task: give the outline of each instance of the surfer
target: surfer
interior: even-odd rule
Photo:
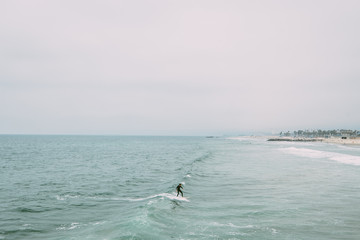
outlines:
[[[181,183],[176,187],[177,192],[177,196],[178,196],[180,192],[182,197],[183,197],[183,191],[182,193],[181,188],[183,188]]]

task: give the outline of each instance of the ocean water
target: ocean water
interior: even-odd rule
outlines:
[[[193,137],[130,137],[108,136],[10,136],[2,135],[0,141],[0,239],[94,240],[139,239],[244,239],[248,240],[277,239],[309,239],[316,240],[343,239],[360,240],[360,147],[317,143],[304,143],[268,142],[263,139],[247,137],[238,139]],[[184,198],[176,197],[175,188],[181,182],[184,186]]]

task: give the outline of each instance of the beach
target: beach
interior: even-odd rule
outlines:
[[[309,138],[289,137],[282,137],[268,136],[266,137],[268,141],[279,141],[298,142],[321,142],[334,144],[351,145],[360,145],[360,138],[348,138],[344,139],[340,137],[324,138]],[[263,138],[265,137],[260,137]]]
[[[360,145],[360,138],[340,139],[342,138],[324,138],[323,137],[322,142],[338,144],[351,145]]]

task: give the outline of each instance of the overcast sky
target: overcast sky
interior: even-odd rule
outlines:
[[[0,5],[0,134],[79,134],[164,135],[200,135],[237,134],[253,132],[271,132],[302,129],[336,129],[341,128],[360,129],[360,0],[302,0],[296,1],[246,0],[171,0],[85,1],[67,0],[50,1],[44,0],[1,0]]]

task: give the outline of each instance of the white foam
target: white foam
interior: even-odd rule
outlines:
[[[70,224],[68,224],[62,225],[56,228],[56,230],[70,230],[86,226],[93,225],[91,226],[101,225],[105,223],[105,221],[101,221],[97,222],[87,223],[82,223],[74,222]]]
[[[78,227],[79,227],[79,223],[75,222],[76,223],[71,223],[71,226],[68,228],[69,230],[74,229]]]
[[[167,193],[159,193],[161,194],[157,194],[146,197],[140,198],[122,198],[114,197],[110,198],[98,197],[83,197],[88,199],[105,200],[124,201],[132,201],[130,202],[144,201],[152,199],[160,198],[162,199],[167,198],[173,200],[185,201],[189,202],[189,200],[187,198],[179,196],[176,196],[176,193],[171,193],[173,194]],[[70,199],[79,198],[79,196],[67,195],[62,196],[58,195],[56,195],[56,199],[60,201],[62,201]]]
[[[189,202],[188,198],[177,196],[174,194],[166,193],[162,193],[160,194],[152,195],[147,197],[141,198],[114,198],[114,200],[119,200],[136,201],[143,201],[156,198],[160,198],[162,199],[167,198],[173,200],[185,201]]]
[[[70,230],[80,227],[80,223],[74,222],[75,223],[71,223],[69,227],[69,224],[68,226],[64,225],[61,226],[56,228],[56,230]]]
[[[168,198],[172,200],[176,200],[189,202],[189,200],[185,197],[176,196],[175,194],[170,194],[166,193],[162,196]]]
[[[57,200],[62,201],[69,199],[73,199],[78,198],[80,197],[77,195],[69,195],[68,194],[64,195],[60,196],[62,195],[56,195]]]
[[[334,152],[330,152],[315,150],[303,148],[290,147],[288,148],[281,148],[280,150],[286,153],[287,153],[299,156],[313,158],[325,158],[339,162],[346,164],[355,165],[360,166],[360,156],[355,156],[347,154],[338,153]]]
[[[212,225],[214,226],[225,227],[238,228],[245,229],[250,228],[254,228],[254,226],[253,225],[239,226],[234,224],[230,222],[231,223],[224,223],[226,224],[215,222],[213,222]]]

